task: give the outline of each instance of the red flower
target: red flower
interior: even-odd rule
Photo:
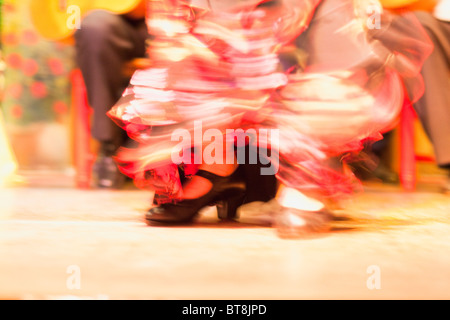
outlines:
[[[5,58],[6,64],[10,67],[14,69],[18,69],[22,67],[23,61],[22,57],[20,54],[16,53],[9,53]]]
[[[66,114],[68,111],[68,107],[66,103],[61,101],[56,101],[53,105],[53,110],[58,114]]]
[[[24,61],[22,69],[23,73],[27,76],[31,76],[30,77],[36,74],[39,68],[39,67],[36,61],[32,59],[28,59]]]
[[[69,45],[62,43],[64,42],[58,42],[54,43],[54,45],[55,49],[61,51],[65,50],[68,46]]]
[[[32,96],[39,99],[40,98],[44,98],[47,94],[47,88],[44,82],[36,81],[31,86],[31,92]]]
[[[3,41],[5,45],[10,46],[14,46],[18,44],[18,39],[16,34],[11,32],[7,33],[6,32],[3,36]]]
[[[14,83],[7,88],[6,92],[11,98],[15,99],[19,99],[23,91],[23,88],[21,84],[19,83]]]
[[[23,109],[22,106],[18,105],[14,105],[10,110],[11,115],[12,117],[17,119],[22,117],[23,113]]]
[[[3,8],[2,8],[5,14],[6,13],[11,13],[15,11],[15,6],[13,4],[9,3],[5,3],[4,5],[3,3]]]
[[[39,40],[38,35],[32,30],[25,30],[22,35],[23,43],[27,45],[35,45]]]
[[[49,58],[48,61],[47,61],[51,71],[54,75],[60,75],[64,73],[64,66],[61,60],[57,58]]]

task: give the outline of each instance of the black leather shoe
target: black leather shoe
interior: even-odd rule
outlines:
[[[243,201],[245,190],[245,184],[238,169],[232,175],[224,177],[203,170],[199,170],[196,175],[209,180],[212,184],[211,190],[206,194],[196,199],[187,199],[174,204],[170,203],[160,205],[149,210],[145,217],[146,220],[149,225],[172,224],[180,224],[191,223],[197,215],[200,210],[205,207],[210,205],[214,205],[220,202],[227,205],[226,209],[219,210],[219,217],[230,218],[235,217],[239,199]]]
[[[374,170],[373,174],[376,178],[380,179],[383,183],[390,184],[398,184],[400,181],[398,174],[394,172],[390,169],[384,165],[380,165]]]
[[[246,196],[246,192],[241,192],[243,193],[238,193],[224,200],[218,201],[216,204],[218,218],[223,221],[233,221],[238,219],[238,215],[237,212],[240,206],[244,204]]]
[[[365,181],[374,180],[379,180],[384,183],[389,184],[398,184],[400,181],[398,174],[394,172],[384,165],[382,164],[378,165],[375,169],[369,167],[362,163],[357,163],[359,164],[354,164],[354,172],[356,176],[360,179]]]
[[[450,171],[448,174],[445,182],[443,188],[444,193],[449,194],[450,194]]]
[[[118,189],[122,188],[125,183],[126,178],[119,170],[112,156],[104,156],[100,155],[95,163],[93,167],[93,172],[94,182],[96,187],[100,188],[111,189]]]

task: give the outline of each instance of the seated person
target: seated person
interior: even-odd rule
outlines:
[[[420,11],[416,11],[415,14],[428,34],[434,45],[434,50],[423,66],[422,73],[425,84],[425,92],[423,96],[414,106],[424,128],[433,146],[437,163],[440,167],[449,171],[447,180],[444,186],[445,192],[450,192],[450,86],[450,0],[443,0],[438,3],[433,12]]]
[[[130,75],[124,75],[124,69],[127,63],[136,58],[143,58],[146,54],[146,41],[148,33],[145,21],[145,1],[141,1],[130,13],[120,15],[102,10],[94,10],[82,20],[81,27],[75,34],[76,48],[76,59],[83,76],[87,92],[88,102],[93,109],[92,136],[99,144],[99,152],[94,168],[94,174],[97,186],[105,188],[120,188],[125,180],[123,175],[119,171],[112,157],[118,148],[126,142],[126,135],[105,113],[115,104],[128,84]]]

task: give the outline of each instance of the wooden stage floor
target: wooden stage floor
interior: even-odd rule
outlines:
[[[440,193],[435,183],[427,183],[411,193],[405,193],[397,187],[375,184],[365,186],[365,192],[348,202],[341,213],[350,219],[334,222],[331,232],[308,239],[280,239],[275,230],[267,224],[269,216],[242,216],[241,223],[218,223],[213,209],[205,210],[196,225],[181,227],[148,227],[143,220],[143,215],[150,203],[151,194],[133,189],[119,191],[79,190],[71,187],[41,186],[22,186],[0,189],[0,299],[246,299],[450,299],[450,196]]]

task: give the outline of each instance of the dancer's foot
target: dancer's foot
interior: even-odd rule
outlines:
[[[196,198],[186,199],[175,204],[171,203],[163,204],[161,206],[150,209],[146,216],[147,224],[182,224],[192,222],[201,209],[209,205],[213,205],[219,202],[225,203],[227,207],[218,213],[226,217],[231,217],[236,214],[236,204],[238,200],[243,201],[243,197],[245,190],[245,183],[237,170],[232,174],[228,176],[220,176],[203,170],[199,170],[196,176],[209,181],[209,190],[205,189],[201,191],[202,194]],[[208,186],[207,183],[202,186]]]
[[[275,225],[278,236],[281,238],[291,239],[296,238],[306,238],[311,237],[320,233],[328,232],[330,229],[330,223],[332,219],[332,215],[325,210],[317,211],[306,211],[290,208],[282,208],[275,218]]]
[[[196,199],[205,195],[212,189],[213,185],[210,179],[206,178],[201,175],[196,175],[183,186],[183,199]],[[224,177],[231,176],[237,170],[238,166],[237,164],[228,165],[227,163],[223,165],[213,166],[200,166],[200,170],[213,173],[215,175],[220,177]]]
[[[325,207],[323,203],[315,199],[307,197],[307,196],[297,190],[290,188],[282,188],[277,196],[277,200],[280,205],[280,210],[275,214],[274,221],[274,226],[276,227],[277,233],[281,238],[303,238],[311,236],[318,233],[329,231],[332,216]]]

